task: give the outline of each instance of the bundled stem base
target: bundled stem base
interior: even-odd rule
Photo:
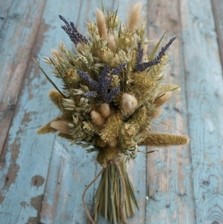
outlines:
[[[133,216],[138,205],[134,192],[133,187],[128,176],[126,169],[126,160],[123,156],[118,158],[117,158],[109,163],[103,170],[101,178],[95,197],[95,221],[97,221],[98,214],[100,214],[111,223],[115,224],[120,223],[127,223],[127,218]]]

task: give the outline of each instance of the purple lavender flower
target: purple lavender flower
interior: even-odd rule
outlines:
[[[77,70],[78,75],[84,80],[91,89],[97,89],[98,85],[98,84],[94,79],[93,80],[89,74],[83,71],[79,70]]]
[[[63,30],[67,33],[73,43],[76,45],[81,42],[87,43],[88,42],[86,37],[85,37],[80,33],[78,31],[74,25],[74,23],[72,22],[69,23],[63,16],[59,15],[59,18],[66,24],[61,26]]]
[[[109,76],[109,72],[110,74],[114,74],[114,69],[117,69],[115,73],[115,75],[117,71],[121,71],[121,67],[124,68],[123,64],[119,69],[118,67],[111,70],[106,64],[98,76],[98,80],[97,81],[92,78],[91,77],[89,74],[80,70],[77,71],[78,75],[85,81],[88,86],[90,90],[91,91],[86,92],[85,95],[85,96],[90,97],[99,97],[99,99],[106,103],[110,103],[119,93],[120,91],[120,87],[112,87],[111,84],[111,77]]]
[[[140,41],[138,44],[136,59],[136,67],[140,65],[142,61],[143,53],[143,49]]]
[[[141,63],[141,61],[138,61],[142,59],[141,55],[141,51],[138,45],[138,51],[136,61],[137,61],[135,69],[136,72],[141,72],[150,67],[159,63],[160,63],[161,58],[165,55],[165,53],[170,46],[176,38],[177,37],[175,37],[171,39],[165,46],[161,48],[161,50],[157,56],[158,57],[156,57],[152,60],[148,62]]]
[[[90,97],[95,98],[97,95],[98,94],[94,91],[89,91],[85,93],[84,96],[86,97]]]
[[[111,74],[116,75],[120,74],[122,72],[125,67],[126,63],[122,63],[124,64],[121,64],[111,70]]]

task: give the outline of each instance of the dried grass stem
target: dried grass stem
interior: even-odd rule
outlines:
[[[82,197],[82,204],[86,213],[87,216],[91,224],[96,224],[96,223],[93,219],[93,218],[90,213],[86,205],[85,200],[85,195],[87,191],[91,186],[101,175],[104,169],[104,167],[96,176],[87,186],[83,192]]]

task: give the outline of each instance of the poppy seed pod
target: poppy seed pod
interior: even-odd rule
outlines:
[[[121,109],[122,113],[124,116],[129,115],[133,113],[137,107],[138,103],[137,99],[132,95],[127,93],[123,93],[121,100]]]

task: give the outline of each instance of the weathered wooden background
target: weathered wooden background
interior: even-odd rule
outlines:
[[[98,172],[99,167],[95,165],[95,154],[87,154],[83,149],[77,147],[71,149],[67,143],[53,135],[41,136],[36,135],[36,129],[42,124],[54,117],[58,112],[48,99],[47,94],[51,86],[37,68],[32,58],[48,56],[51,49],[56,47],[61,41],[70,44],[69,39],[60,27],[62,23],[58,18],[58,14],[62,14],[67,18],[74,21],[81,31],[85,32],[85,21],[93,18],[95,8],[100,6],[100,1],[92,0],[0,0],[0,184],[0,224],[35,224],[39,223],[48,224],[81,224],[86,223],[85,215],[81,202],[81,196],[84,188]],[[223,82],[222,78],[223,48],[223,0],[142,0],[144,5],[143,10],[148,29],[149,39],[156,40],[166,31],[169,37],[176,35],[177,39],[169,51],[171,68],[167,79],[177,83],[181,86],[181,92],[175,95],[166,107],[163,116],[154,123],[154,130],[166,132],[181,133],[187,133],[190,137],[191,141],[189,146],[162,149],[146,157],[144,153],[140,153],[134,163],[130,163],[129,170],[136,189],[140,207],[140,211],[129,223],[154,224],[223,224]],[[119,3],[119,15],[124,19],[128,10],[128,5],[134,0],[103,0],[106,9],[115,9]],[[87,204],[90,208],[96,185],[87,194]],[[48,69],[44,64],[44,68],[49,73]],[[105,223],[102,219],[99,223]]]

